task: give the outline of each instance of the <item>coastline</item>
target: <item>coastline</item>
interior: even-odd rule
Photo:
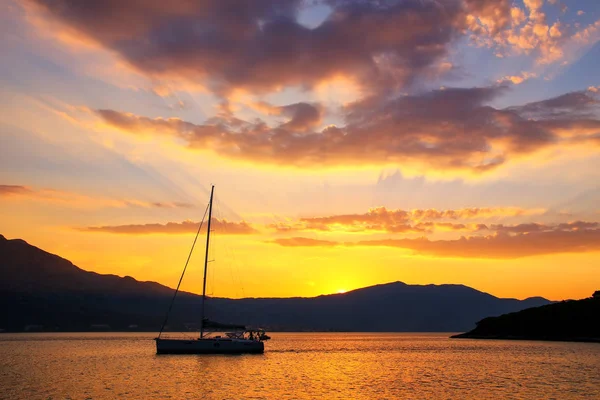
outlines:
[[[464,339],[487,340],[508,340],[531,341],[567,342],[596,343],[600,343],[600,337],[564,337],[542,336],[526,336],[504,335],[481,335],[465,333],[450,336],[451,339]]]

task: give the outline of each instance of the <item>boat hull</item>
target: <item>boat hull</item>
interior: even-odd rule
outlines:
[[[157,354],[260,354],[264,353],[264,346],[263,342],[253,340],[239,339],[226,339],[214,338],[192,339],[163,339],[157,338],[156,341]]]

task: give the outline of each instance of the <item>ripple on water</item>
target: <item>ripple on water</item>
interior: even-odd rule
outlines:
[[[529,399],[550,398],[567,399],[600,398],[600,344],[500,341],[448,340],[447,334],[404,334],[274,333],[264,355],[160,356],[155,355],[154,334],[126,333],[0,334],[0,379],[3,399],[124,398],[164,399],[169,398],[240,399],[363,399],[381,398],[440,399],[472,398],[483,399]]]

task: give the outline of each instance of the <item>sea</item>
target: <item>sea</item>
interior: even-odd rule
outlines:
[[[448,333],[271,333],[263,355],[156,355],[153,333],[43,333],[9,334],[0,334],[0,399],[317,399],[600,399],[600,344],[555,342],[450,339]]]

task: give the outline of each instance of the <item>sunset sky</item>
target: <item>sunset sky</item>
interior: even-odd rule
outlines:
[[[216,187],[214,242],[208,294],[227,297],[314,296],[399,280],[411,284],[461,283],[500,297],[543,296],[554,300],[589,297],[600,285],[600,0],[170,0],[1,0],[0,9],[0,233],[10,239],[18,238],[68,259],[81,268],[176,286],[213,183]],[[201,293],[204,243],[199,242],[182,289]]]

